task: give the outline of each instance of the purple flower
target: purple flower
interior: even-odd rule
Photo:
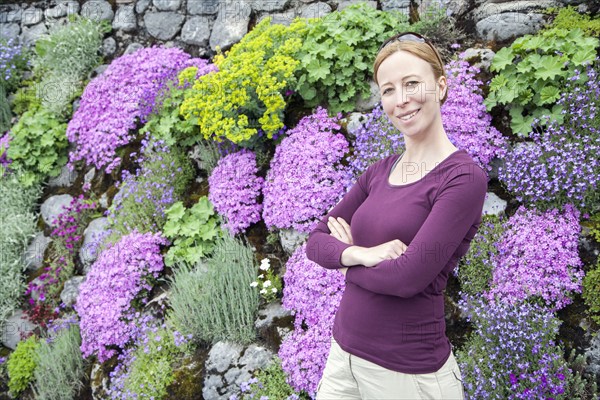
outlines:
[[[350,178],[350,171],[340,163],[348,150],[348,143],[341,133],[335,133],[340,127],[327,114],[325,109],[319,107],[314,114],[302,119],[295,128],[288,132],[288,137],[284,138],[276,150],[268,171],[264,187],[263,218],[269,230],[274,227],[282,229],[291,228],[308,233],[316,224],[319,218],[343,196],[346,183]]]
[[[247,149],[228,155],[220,159],[209,178],[209,193],[208,197],[217,212],[224,216],[226,221],[223,225],[233,234],[243,232],[248,226],[259,221],[261,217],[262,205],[258,203],[264,181],[262,177],[257,176],[258,171],[255,154]]]

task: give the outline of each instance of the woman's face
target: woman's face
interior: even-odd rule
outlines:
[[[381,63],[377,72],[377,76],[383,109],[395,127],[407,136],[415,136],[427,131],[440,115],[440,101],[446,87],[446,80],[443,76],[436,80],[430,64],[424,60],[406,51],[397,51],[389,56]]]

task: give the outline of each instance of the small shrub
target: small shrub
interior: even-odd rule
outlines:
[[[165,264],[170,267],[179,262],[185,262],[191,264],[199,262],[201,258],[210,254],[214,247],[215,241],[222,237],[222,231],[219,226],[219,220],[215,213],[212,205],[205,195],[200,200],[189,209],[185,209],[182,202],[175,203],[165,211],[167,219],[163,229],[163,234],[174,242],[165,257]]]
[[[596,323],[600,324],[600,258],[595,267],[586,274],[583,281],[583,297],[587,306],[589,307],[589,311],[592,318]]]
[[[268,399],[297,400],[301,399],[308,400],[309,398],[306,393],[296,393],[293,389],[287,382],[287,377],[281,366],[281,361],[277,356],[270,366],[260,370],[247,382],[242,382],[240,385],[241,394],[230,397],[229,400],[243,400],[267,398]]]
[[[191,334],[196,342],[204,341],[213,342],[227,340],[245,344],[250,343],[256,336],[254,325],[259,302],[258,295],[250,285],[255,275],[254,256],[251,250],[239,240],[226,235],[223,239],[218,241],[213,253],[204,266],[198,264],[194,268],[182,263],[176,270],[172,278],[171,291],[171,318],[175,327],[185,335]]]
[[[134,231],[122,237],[116,244],[108,246],[99,256],[81,285],[75,308],[80,317],[82,341],[81,350],[84,358],[96,354],[100,362],[104,362],[116,354],[116,348],[124,348],[135,336],[136,314],[135,303],[142,305],[147,302],[147,295],[152,288],[151,281],[157,278],[164,268],[160,247],[169,244],[160,234],[147,233],[143,234]]]
[[[484,294],[489,300],[513,304],[523,301],[539,301],[549,308],[557,310],[571,303],[571,292],[581,292],[581,281],[583,277],[582,266],[578,251],[578,239],[581,228],[579,222],[579,212],[571,206],[565,206],[564,211],[555,209],[542,213],[535,210],[529,210],[522,206],[504,224],[502,237],[496,245],[497,255],[490,260],[494,267],[490,290]]]
[[[355,107],[357,97],[368,98],[371,92],[368,80],[377,51],[382,41],[397,32],[413,30],[409,25],[407,16],[397,11],[379,11],[363,2],[345,8],[341,11],[328,14],[322,18],[311,20],[298,57],[302,64],[297,73],[298,79],[295,89],[309,107],[326,104],[328,109],[333,113],[352,111]]]
[[[186,94],[185,100],[181,106],[181,111],[185,118],[196,120],[205,139],[220,141],[226,139],[250,148],[257,139],[260,129],[268,138],[272,138],[284,127],[283,116],[290,90],[294,87],[295,80],[294,73],[301,62],[297,54],[301,46],[306,28],[305,22],[296,19],[289,27],[279,24],[270,24],[271,18],[265,18],[259,23],[225,54],[218,53],[213,59],[219,70],[200,77]]]
[[[593,18],[587,13],[579,13],[576,8],[572,6],[567,6],[565,7],[547,9],[547,13],[554,14],[554,18],[551,24],[548,25],[546,29],[551,29],[555,28],[562,29],[571,29],[578,28],[585,32],[586,35],[596,37],[600,36],[600,18]]]
[[[243,232],[251,225],[257,222],[261,219],[262,204],[258,202],[264,182],[264,178],[257,176],[258,171],[255,154],[247,149],[227,155],[221,158],[209,177],[209,200],[214,204],[215,208],[225,219],[224,227],[233,235]]]
[[[43,182],[46,178],[58,176],[63,166],[67,163],[68,143],[65,135],[66,125],[49,112],[41,108],[34,111],[28,111],[23,114],[17,123],[11,130],[11,139],[10,146],[7,151],[7,157],[12,160],[11,168],[18,169],[23,172],[19,179],[26,186]]]
[[[25,289],[22,272],[24,268],[22,256],[29,242],[34,236],[37,230],[37,223],[38,217],[35,205],[42,191],[40,185],[35,185],[26,188],[19,182],[19,178],[13,173],[0,176],[0,220],[2,224],[0,231],[0,275],[2,282],[0,286],[0,331],[4,331],[5,322],[19,305],[19,301]]]
[[[568,79],[574,75],[576,69],[593,62],[596,57],[596,49],[600,42],[597,38],[586,36],[581,29],[567,29],[555,28],[542,31],[535,35],[526,35],[515,40],[511,46],[502,48],[495,54],[490,70],[498,74],[490,81],[490,92],[484,103],[489,110],[498,105],[510,106],[511,127],[514,133],[523,136],[529,136],[535,119],[547,115],[562,123],[561,107],[555,104],[560,97],[563,88]],[[543,121],[538,121],[543,125]]]
[[[8,359],[7,365],[7,369],[9,377],[8,387],[12,395],[16,396],[25,390],[34,379],[34,372],[37,366],[36,357],[36,352],[39,346],[39,342],[36,336],[31,336],[26,340],[20,341],[14,351]]]
[[[52,340],[42,340],[36,352],[37,366],[34,373],[35,380],[34,391],[36,398],[47,400],[61,400],[74,399],[83,385],[84,373],[84,363],[80,350],[81,339],[78,325],[74,324],[60,331]]]
[[[503,230],[498,216],[484,215],[479,230],[470,245],[468,252],[460,261],[459,268],[455,269],[453,273],[457,274],[461,285],[461,290],[468,295],[474,295],[481,294],[490,289],[494,267],[493,260],[495,260],[498,254],[498,250],[495,245],[500,241]]]
[[[337,132],[340,128],[335,119],[328,116],[326,110],[319,107],[313,114],[302,119],[294,129],[290,130],[287,137],[283,139],[276,149],[267,174],[263,191],[263,219],[269,229],[277,228],[282,229],[291,228],[307,233],[311,231],[321,218],[342,196],[351,176],[350,170],[341,163],[348,150],[349,146],[343,135]]]

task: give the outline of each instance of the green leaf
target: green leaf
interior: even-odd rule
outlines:
[[[313,79],[317,80],[325,78],[330,72],[328,63],[319,61],[318,59],[313,59],[307,67],[307,72],[311,75]]]
[[[558,75],[564,74],[562,69],[564,63],[561,57],[555,56],[548,56],[544,57],[544,61],[543,66],[534,72],[534,77],[538,79],[544,79],[542,80],[550,79],[554,79]]]
[[[595,48],[591,48],[587,47],[588,48],[579,48],[571,58],[571,62],[576,66],[584,65],[591,62],[595,59],[596,55]]]
[[[500,71],[507,67],[507,66],[512,64],[514,59],[515,55],[509,47],[504,47],[498,51],[495,55],[490,69],[493,72]]]
[[[168,219],[163,228],[163,234],[168,238],[175,238],[179,233],[179,229],[180,225],[179,222],[174,220]]]
[[[541,90],[540,95],[541,104],[549,104],[553,103],[559,99],[561,94],[560,90],[556,87],[551,85],[547,85],[549,86],[546,86]]]
[[[180,200],[172,205],[172,206],[165,210],[166,215],[167,215],[169,220],[175,222],[180,221],[185,214],[185,209],[182,202]]]

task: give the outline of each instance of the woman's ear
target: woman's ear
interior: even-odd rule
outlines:
[[[438,84],[440,88],[440,102],[444,97],[448,89],[447,86],[447,81],[445,76],[440,76],[440,78],[438,80]]]

